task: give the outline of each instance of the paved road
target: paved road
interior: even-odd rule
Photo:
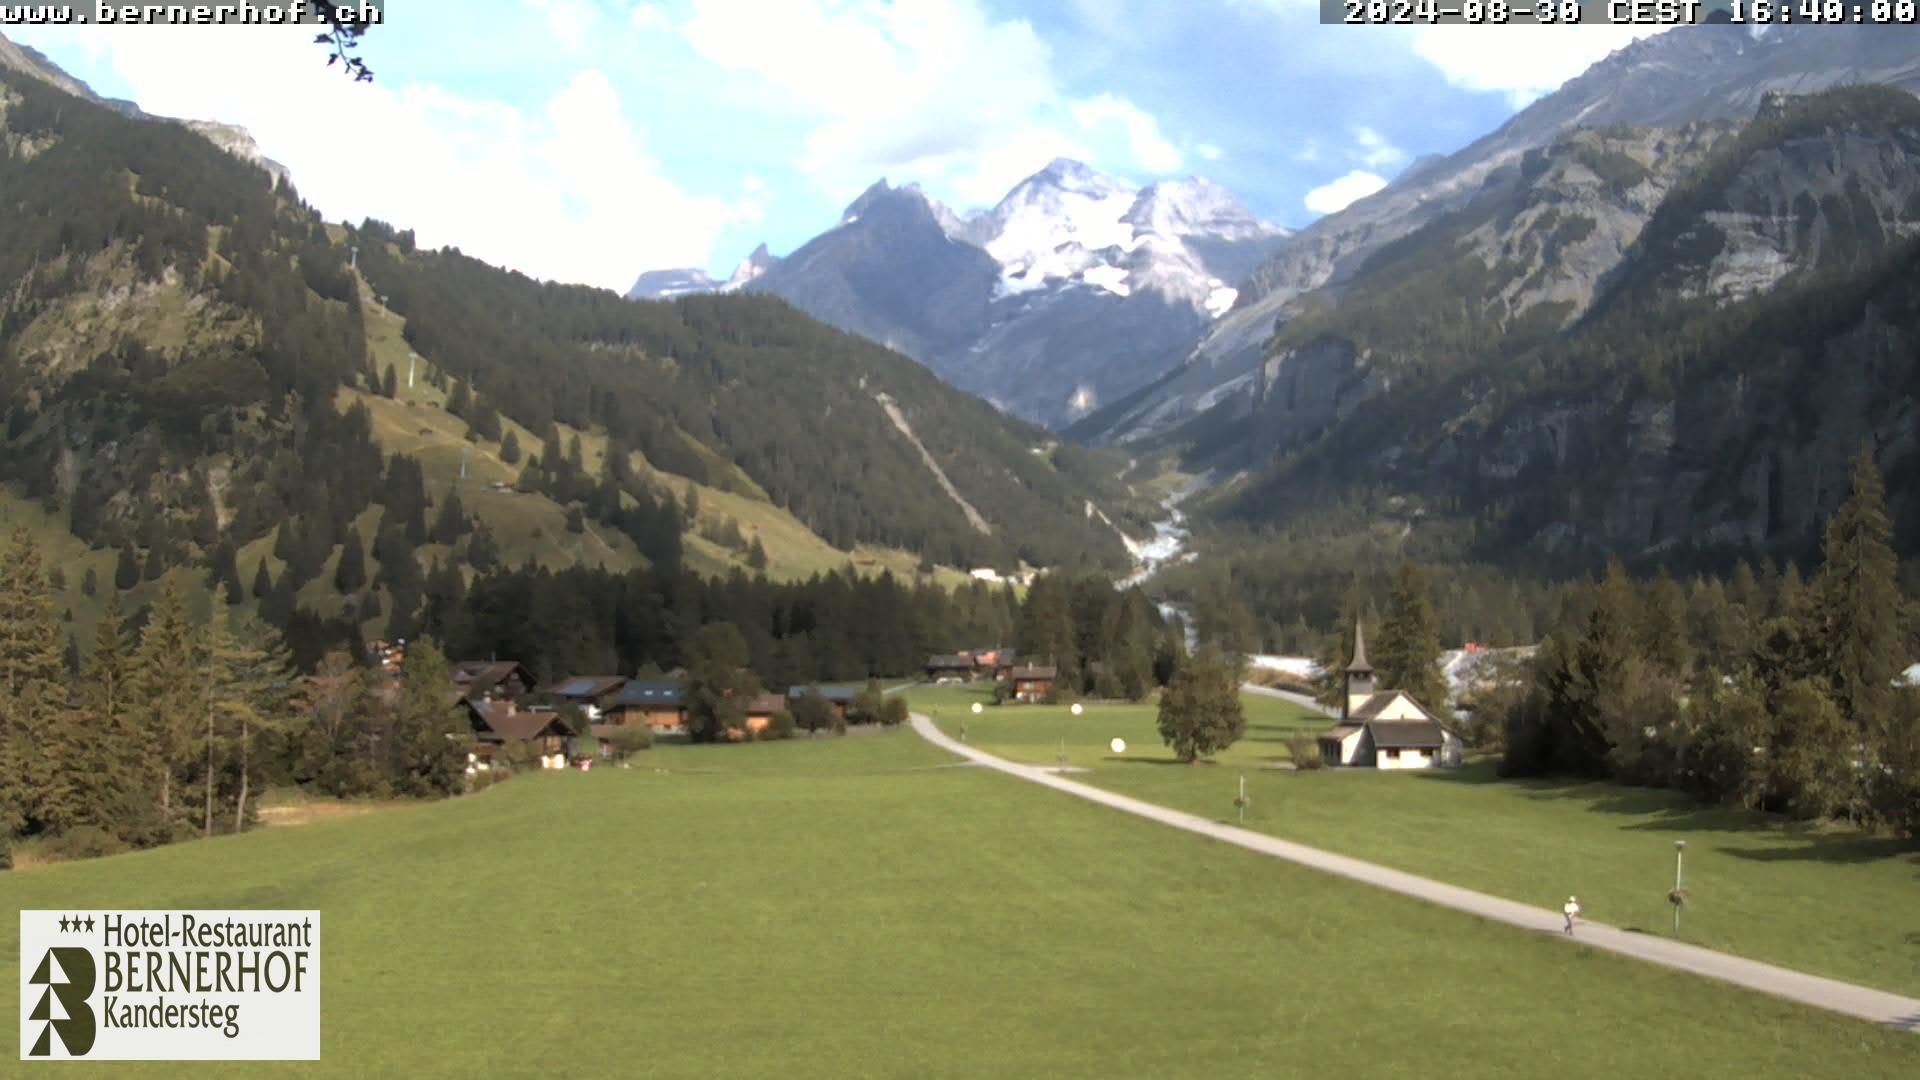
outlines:
[[[1284,700],[1327,716],[1337,718],[1338,714],[1334,709],[1319,702],[1307,695],[1291,691],[1268,687],[1249,682],[1243,684],[1242,689],[1247,693]]]
[[[1206,819],[1066,779],[1041,768],[1013,763],[975,749],[946,736],[924,715],[912,714],[912,726],[920,736],[950,752],[1011,775],[1117,809],[1241,847],[1523,929],[1560,936],[1564,921],[1558,912],[1503,899]],[[1805,1004],[1920,1033],[1920,1000],[1790,970],[1667,939],[1582,921],[1573,940],[1583,944],[1727,982]]]

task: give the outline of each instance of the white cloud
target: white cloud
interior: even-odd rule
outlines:
[[[1090,153],[1072,133],[1079,126],[1054,77],[1051,50],[1025,19],[996,19],[974,0],[695,0],[681,31],[694,51],[725,71],[764,83],[760,97],[804,127],[797,165],[819,189],[844,200],[884,175],[895,182],[918,181],[939,197],[965,204],[990,203],[1056,155],[1086,159]],[[1100,95],[1083,102],[1082,115],[1123,123],[1132,155],[1161,164],[1178,154],[1147,115],[1125,101]]]
[[[298,27],[152,27],[137,34],[85,34],[146,110],[163,115],[218,119],[248,127],[266,155],[288,166],[302,195],[333,221],[374,217],[413,229],[424,247],[457,246],[469,254],[540,277],[625,290],[639,267],[705,265],[719,233],[732,223],[759,220],[761,196],[749,189],[732,199],[688,195],[662,174],[607,79],[598,70],[582,70],[541,108],[528,109],[383,76],[375,83],[354,83],[326,64],[309,31]],[[48,30],[31,43],[47,48],[67,39]]]
[[[1304,203],[1309,210],[1322,215],[1336,213],[1356,201],[1382,189],[1388,182],[1377,174],[1356,170],[1312,190],[1305,195]]]
[[[1470,91],[1503,93],[1516,110],[1552,91],[1613,51],[1665,29],[1661,27],[1608,26],[1482,26],[1452,25],[1421,27],[1414,31],[1413,52],[1438,70],[1449,84]]]
[[[1163,136],[1154,118],[1129,101],[1110,94],[1103,94],[1073,102],[1069,110],[1081,128],[1092,129],[1111,122],[1120,124],[1126,133],[1130,152],[1138,165],[1152,173],[1167,173],[1179,169],[1183,161],[1182,153]]]
[[[1194,146],[1194,153],[1205,161],[1219,161],[1224,155],[1224,151],[1214,144],[1202,142]]]
[[[586,44],[597,18],[594,10],[587,0],[526,0],[529,6],[544,13],[548,29],[556,41],[569,50],[579,50]]]
[[[1349,153],[1353,158],[1371,169],[1391,168],[1407,160],[1407,153],[1391,143],[1371,127],[1359,126],[1352,131],[1356,147]]]
[[[638,3],[632,10],[629,21],[634,29],[644,32],[670,29],[670,19],[666,12],[656,3]]]

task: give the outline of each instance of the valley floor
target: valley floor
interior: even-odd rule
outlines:
[[[1668,892],[1674,885],[1674,840],[1686,840],[1684,883],[1690,894],[1678,938],[1687,943],[1910,996],[1920,996],[1920,922],[1912,899],[1920,878],[1920,851],[1899,842],[1702,804],[1675,793],[1601,783],[1501,780],[1488,763],[1422,773],[1271,768],[1288,760],[1284,740],[1293,733],[1322,731],[1330,722],[1284,700],[1246,694],[1249,734],[1212,764],[1178,767],[1160,739],[1152,706],[1093,705],[1079,717],[1045,706],[987,707],[979,716],[966,712],[972,700],[990,700],[982,690],[952,688],[910,693],[916,712],[932,712],[942,732],[958,738],[964,716],[969,746],[1020,763],[1053,767],[1064,755],[1077,781],[1211,819],[1235,820],[1239,776],[1245,775],[1250,799],[1245,828],[1553,911],[1571,893],[1592,920],[1659,937],[1674,937]],[[1129,744],[1123,755],[1108,749],[1115,735]]]
[[[1920,1070],[1919,1038],[1483,921],[1128,817],[954,760],[907,731],[856,739],[826,737],[747,746],[661,747],[628,768],[524,776],[470,798],[0,876],[0,901],[9,906],[320,908],[324,973],[321,1062],[248,1065],[246,1076],[1193,1076],[1286,1072],[1298,1075],[1568,1077],[1639,1075],[1896,1077]],[[98,1067],[102,1075],[178,1076],[177,1064]],[[18,962],[17,925],[0,922],[0,965]]]

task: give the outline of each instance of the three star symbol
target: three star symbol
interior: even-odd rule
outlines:
[[[84,927],[85,931],[89,932],[93,930],[95,921],[89,916],[83,920],[77,915],[70,918],[63,916],[59,924],[61,932],[79,931]]]

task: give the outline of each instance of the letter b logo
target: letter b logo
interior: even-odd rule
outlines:
[[[30,1057],[51,1057],[51,1037],[56,1034],[69,1057],[83,1057],[92,1049],[96,1035],[95,1016],[87,1001],[95,989],[96,973],[94,958],[88,949],[76,947],[55,947],[49,949],[30,980],[30,984],[48,986],[31,1013],[30,1020],[47,1023],[29,1053]],[[65,1018],[56,1018],[52,1009],[55,997]]]

